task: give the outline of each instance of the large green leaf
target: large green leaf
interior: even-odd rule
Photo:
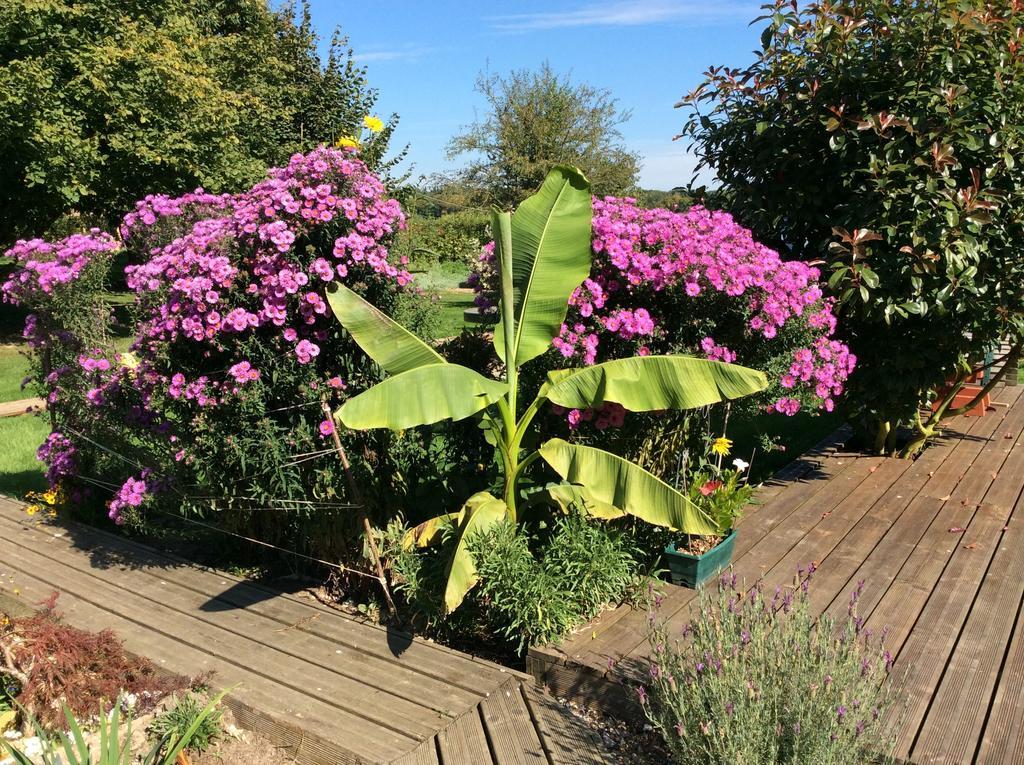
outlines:
[[[478,492],[467,501],[461,512],[463,518],[459,528],[459,538],[453,555],[448,564],[445,597],[446,610],[450,613],[460,605],[469,591],[479,579],[475,562],[469,549],[471,537],[502,521],[507,515],[508,509],[504,501],[486,492]]]
[[[558,166],[550,172],[540,190],[522,203],[512,217],[512,267],[514,302],[514,365],[519,366],[545,352],[564,321],[570,296],[589,274],[591,267],[591,229],[592,209],[589,182],[577,169]],[[494,344],[499,357],[505,359],[504,326],[501,320],[494,333]]]
[[[453,364],[433,364],[415,368],[389,378],[344,403],[335,413],[335,419],[345,427],[358,430],[385,428],[396,430],[433,423],[448,419],[459,420],[473,415],[500,399],[507,391],[507,384],[487,378],[468,368]]]
[[[539,451],[543,459],[566,481],[583,486],[596,501],[617,508],[652,524],[667,527],[691,534],[717,534],[718,530],[711,520],[685,496],[638,465],[604,450],[570,443],[561,439],[552,439],[543,444]]]
[[[619,518],[625,515],[624,511],[608,503],[597,500],[591,492],[584,486],[570,483],[548,485],[545,489],[546,495],[566,513],[574,507],[592,517],[606,520]]]
[[[579,409],[596,407],[608,402],[618,403],[630,411],[657,411],[669,409],[689,409],[738,398],[762,391],[768,384],[763,372],[736,365],[679,355],[637,357],[615,360],[584,368],[567,376],[560,370],[550,373],[546,395],[551,402],[569,408]]]
[[[421,366],[446,363],[445,359],[430,346],[400,324],[396,322],[346,286],[337,283],[336,288],[327,292],[327,299],[335,316],[362,349],[389,374],[398,374]]]

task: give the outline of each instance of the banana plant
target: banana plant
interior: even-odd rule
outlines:
[[[326,295],[334,314],[359,346],[391,376],[345,403],[333,414],[339,426],[352,429],[404,428],[478,416],[492,437],[504,473],[501,497],[483,491],[472,496],[457,512],[447,513],[420,524],[408,532],[405,544],[423,547],[438,542],[447,528],[456,535],[455,551],[448,565],[445,603],[449,612],[457,608],[479,577],[468,544],[470,537],[500,522],[518,520],[521,483],[528,470],[539,461],[547,464],[563,481],[548,489],[551,505],[577,504],[595,517],[610,518],[627,514],[657,525],[692,534],[715,534],[715,526],[686,496],[635,463],[607,451],[554,437],[527,454],[522,446],[536,415],[547,402],[571,409],[588,409],[615,402],[633,413],[695,408],[756,393],[767,385],[763,373],[745,367],[678,355],[635,357],[610,361],[584,368],[553,370],[526,408],[520,406],[519,368],[547,351],[566,317],[569,299],[591,271],[591,197],[588,180],[575,168],[554,167],[537,193],[524,201],[514,213],[494,211],[491,218],[500,273],[500,310],[492,344],[504,367],[504,379],[493,379],[468,368],[449,363],[429,345],[343,285],[334,285]]]

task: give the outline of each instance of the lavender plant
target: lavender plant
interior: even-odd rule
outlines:
[[[847,617],[839,621],[825,615],[816,620],[810,608],[807,595],[813,567],[799,576],[799,586],[766,593],[761,582],[750,589],[737,585],[735,573],[724,573],[716,597],[704,590],[696,617],[684,628],[681,642],[668,635],[665,626],[652,617],[650,640],[653,646],[648,685],[636,689],[648,718],[660,732],[678,765],[837,764],[887,762],[893,739],[891,727],[895,698],[885,681],[893,662],[884,646],[885,632],[874,638],[856,614],[856,604],[863,587],[862,581],[852,593]]]

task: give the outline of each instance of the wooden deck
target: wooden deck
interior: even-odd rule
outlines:
[[[995,409],[982,418],[959,418],[939,441],[914,462],[844,453],[841,433],[799,461],[758,495],[762,504],[741,523],[735,554],[735,572],[749,583],[762,576],[768,586],[791,583],[799,565],[814,562],[819,566],[810,588],[814,609],[844,616],[850,593],[862,579],[865,587],[857,611],[876,633],[888,625],[887,645],[896,658],[895,673],[909,701],[897,744],[897,757],[915,763],[1024,763],[1024,496],[1024,401],[1020,387],[998,389]],[[556,693],[610,712],[629,715],[637,711],[633,689],[646,670],[649,647],[644,638],[647,614],[625,605],[607,613],[560,646],[547,646],[530,651],[529,670]],[[680,628],[691,615],[694,591],[669,586],[660,612],[672,628]]]
[[[206,569],[105,532],[76,523],[51,523],[28,517],[20,503],[0,497],[0,593],[31,606],[58,592],[57,609],[68,623],[91,630],[114,629],[133,653],[151,658],[170,673],[192,676],[213,670],[213,685],[233,688],[228,703],[240,725],[262,733],[298,762],[319,765],[394,763],[409,765],[598,765],[609,761],[598,736],[533,686],[529,676],[401,633],[357,620],[309,600]]]

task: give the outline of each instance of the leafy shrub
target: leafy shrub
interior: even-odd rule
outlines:
[[[267,166],[284,162],[293,151],[305,151],[353,132],[364,115],[372,112],[377,95],[341,36],[320,47],[305,2],[271,7],[261,2],[237,2],[228,6],[208,0],[168,0],[157,5],[142,5],[132,0],[36,3],[0,1],[0,88],[6,95],[0,110],[0,141],[6,147],[0,162],[0,243],[7,244],[17,236],[42,232],[65,213],[95,216],[100,227],[112,224],[134,200],[151,191],[177,194],[199,185],[219,191],[247,186],[259,180]],[[368,161],[380,170],[392,164],[378,161],[396,122],[389,122]]]
[[[451,633],[497,635],[520,653],[530,645],[555,641],[597,614],[605,604],[622,600],[639,582],[645,557],[629,532],[587,518],[578,512],[557,516],[549,526],[498,524],[469,539],[480,582],[449,624],[442,628],[445,563],[450,553],[438,548],[402,551],[397,534],[393,536],[397,587],[420,622],[433,630]],[[456,540],[450,535],[444,544],[453,545]]]
[[[81,717],[94,714],[98,708],[107,711],[121,693],[136,694],[142,709],[149,708],[167,694],[188,685],[186,681],[161,674],[150,661],[126,654],[121,641],[110,630],[93,633],[62,624],[46,613],[11,620],[0,634],[0,652],[3,656],[0,676],[17,684],[18,690],[15,701],[24,711],[48,729],[60,728],[66,722],[60,707],[65,704],[73,715]]]
[[[160,739],[165,738],[183,742],[185,748],[204,752],[221,733],[222,711],[218,708],[208,709],[203,699],[191,691],[176,699],[172,707],[155,718],[150,725],[150,731]]]
[[[470,264],[479,252],[480,248],[489,238],[489,215],[483,210],[469,209],[446,213],[436,217],[413,216],[409,218],[407,229],[398,236],[394,252],[398,255],[408,257],[410,262],[419,263],[455,262],[466,265]]]
[[[653,648],[648,684],[637,689],[641,703],[679,765],[788,764],[840,765],[879,761],[890,742],[889,713],[895,708],[886,678],[893,662],[884,647],[884,634],[875,640],[856,615],[856,605],[863,583],[852,593],[848,617],[838,623],[826,616],[815,622],[807,600],[810,571],[795,590],[778,588],[769,596],[759,582],[752,590],[736,586],[735,574],[723,574],[717,599],[704,591],[695,617],[684,629],[682,643],[653,620],[649,638]]]
[[[58,429],[40,451],[54,481],[82,478],[68,494],[78,500],[89,490],[104,500],[114,522],[138,522],[147,508],[217,513],[221,520],[271,541],[304,539],[326,553],[339,552],[355,527],[344,480],[328,440],[334,424],[322,414],[321,401],[334,402],[378,378],[378,373],[330,316],[319,285],[342,279],[388,310],[394,310],[410,276],[390,260],[387,245],[404,222],[400,208],[352,150],[320,148],[268,173],[268,178],[242,194],[212,195],[199,190],[181,197],[147,196],[126,216],[120,231],[133,263],[127,267],[128,284],[135,294],[133,340],[129,353],[96,343],[68,318],[69,295],[90,299],[116,241],[102,233],[71,237],[53,245],[38,240],[19,242],[12,251],[21,266],[4,286],[4,298],[36,308],[25,330],[37,354],[54,362],[37,373],[36,388],[51,401]],[[388,468],[395,436],[383,432],[373,436],[343,435],[368,502],[389,512],[403,476],[416,472]],[[315,522],[317,534],[299,531]]]
[[[692,109],[683,129],[699,159],[721,180],[724,203],[761,240],[806,263],[832,260],[830,286],[842,304],[843,335],[862,363],[849,384],[858,421],[882,451],[893,451],[899,424],[914,424],[918,432],[909,454],[935,432],[936,418],[924,423],[916,417],[929,392],[948,378],[962,378],[993,343],[1007,336],[1018,351],[1024,332],[1024,262],[1019,256],[1024,190],[1024,5],[986,0],[903,2],[887,0],[802,4],[777,0],[765,6],[763,47],[753,64],[738,70],[712,66],[706,79],[681,104]]]

